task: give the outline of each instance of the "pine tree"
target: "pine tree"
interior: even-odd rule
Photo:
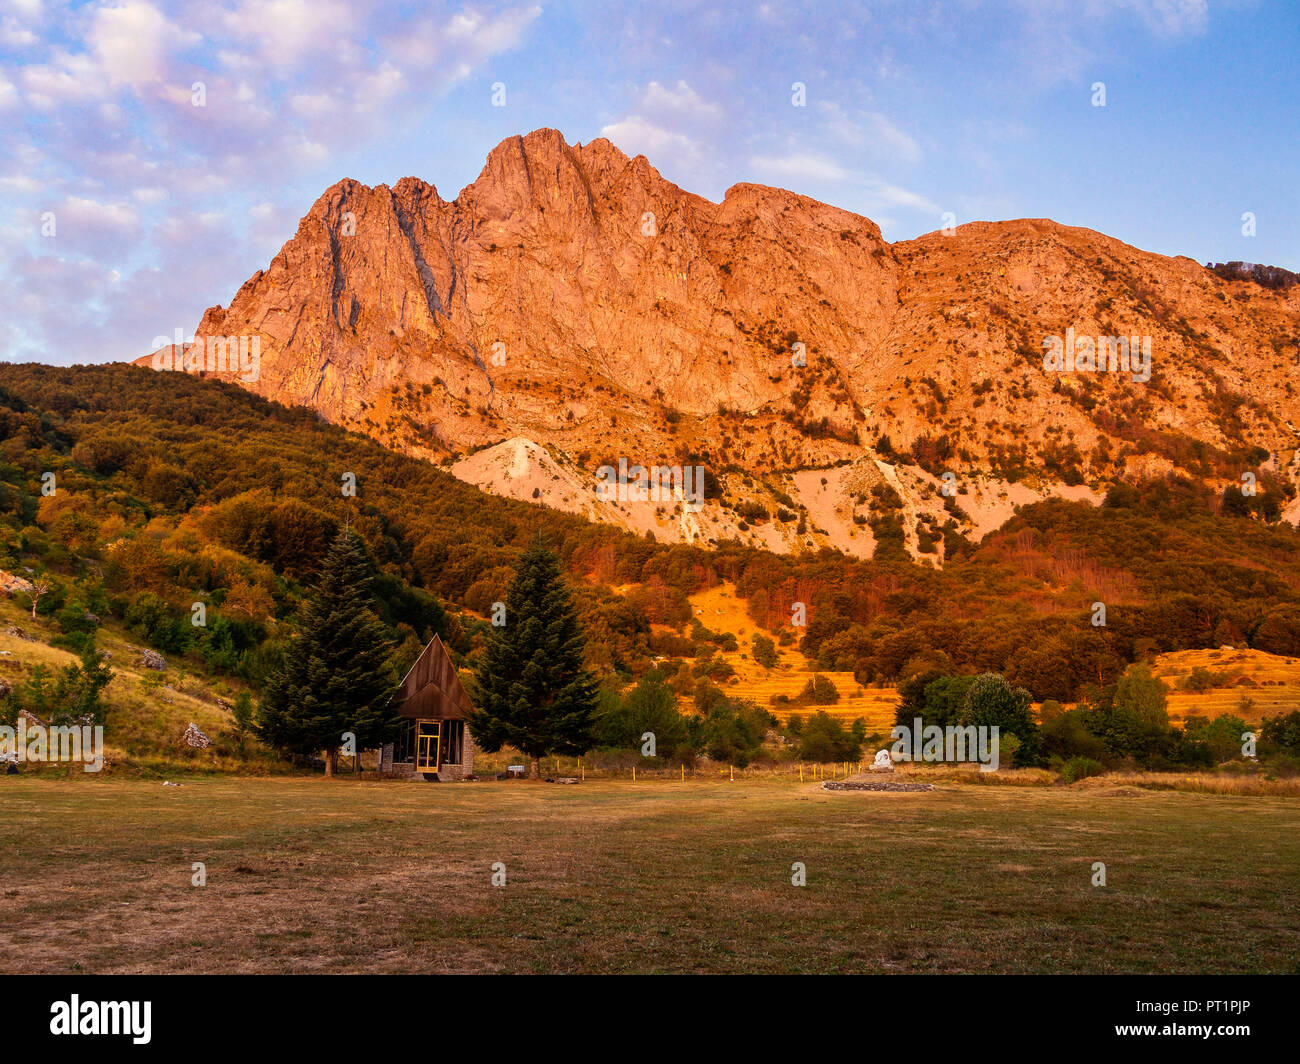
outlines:
[[[283,752],[305,756],[325,750],[327,775],[334,775],[344,732],[355,733],[357,753],[390,740],[397,721],[388,703],[393,685],[387,661],[392,644],[387,631],[371,608],[370,565],[363,545],[355,533],[345,530],[335,539],[323,563],[317,580],[300,612],[300,630],[287,649],[283,666],[270,677],[259,710],[258,733],[265,741]]]
[[[598,682],[584,665],[585,640],[556,556],[537,539],[523,555],[505,601],[505,623],[490,640],[474,676],[472,692],[478,707],[469,720],[476,744],[492,753],[509,743],[531,758],[530,776],[539,778],[539,758],[549,754],[582,754],[593,745]]]

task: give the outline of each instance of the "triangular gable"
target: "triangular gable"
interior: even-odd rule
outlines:
[[[403,679],[393,698],[394,708],[400,716],[415,719],[441,719],[466,720],[472,706],[457,671],[436,633]]]

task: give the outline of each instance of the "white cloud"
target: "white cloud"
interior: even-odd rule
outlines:
[[[786,155],[751,156],[749,163],[757,171],[775,179],[824,182],[839,182],[847,180],[853,175],[838,164],[824,156],[810,153],[793,153]]]
[[[403,71],[385,62],[376,70],[361,77],[356,90],[361,97],[376,104],[382,104],[399,96],[409,83]]]
[[[656,81],[651,81],[647,86],[641,100],[640,109],[652,114],[666,113],[696,120],[721,118],[723,111],[718,104],[707,101],[684,80],[679,80],[675,88],[662,86]]]
[[[454,45],[470,46],[469,57],[484,57],[516,47],[520,42],[525,31],[542,13],[540,5],[530,5],[517,8],[498,17],[489,19],[471,10],[464,11],[452,18],[446,28],[449,39]]]
[[[179,249],[207,246],[209,239],[223,235],[233,235],[225,213],[219,210],[165,217],[154,228],[151,235],[152,241],[161,246],[171,245]]]
[[[1155,30],[1173,35],[1198,34],[1205,30],[1208,20],[1208,0],[1133,0],[1133,4],[1146,22]]]
[[[845,144],[879,157],[911,164],[921,161],[922,151],[918,143],[879,112],[863,111],[852,117],[837,103],[823,100],[818,105],[828,130]]]
[[[868,203],[885,207],[901,207],[914,209],[937,215],[940,211],[939,207],[925,196],[883,181],[871,180],[864,187],[863,193]]]
[[[718,103],[708,100],[684,80],[678,80],[674,86],[651,80],[637,95],[633,112],[601,128],[601,134],[630,155],[644,154],[658,169],[670,168],[693,190],[699,192],[713,183],[712,176],[717,167],[717,160],[706,158],[699,145],[716,137],[718,124],[725,112]]]
[[[693,141],[685,135],[658,126],[639,116],[633,115],[618,122],[604,126],[600,135],[608,139],[629,155],[645,154],[652,162],[658,162],[656,157],[669,153],[693,155],[697,152]]]
[[[125,3],[101,8],[95,12],[86,41],[103,71],[111,81],[137,86],[163,80],[171,53],[198,42],[201,38],[197,32],[184,30],[172,22],[158,9],[144,0],[129,0]]]
[[[288,103],[290,108],[295,114],[307,119],[316,120],[325,118],[339,109],[339,103],[332,93],[323,92],[295,94],[289,97]]]
[[[138,213],[129,207],[121,204],[99,202],[85,197],[69,197],[57,209],[59,231],[64,234],[70,230],[89,230],[128,233],[136,230],[141,222]]]
[[[11,19],[5,19],[0,25],[0,45],[13,49],[27,48],[37,43],[39,39],[35,33]]]
[[[879,209],[904,208],[939,214],[939,208],[925,196],[874,176],[855,173],[826,156],[810,153],[792,153],[783,155],[756,155],[749,158],[751,168],[771,179],[798,185],[810,183],[836,183],[845,187],[839,198],[859,200],[873,218]],[[803,188],[793,187],[791,191],[802,192]]]
[[[1016,0],[1022,22],[1015,48],[1018,59],[1038,83],[1050,85],[1078,77],[1112,49],[1117,20],[1124,16],[1135,17],[1151,34],[1168,37],[1198,35],[1207,30],[1209,15],[1208,0],[1031,0]]]
[[[27,102],[39,110],[52,110],[64,104],[76,105],[103,99],[107,89],[97,65],[89,57],[58,52],[52,57],[54,62],[28,66],[22,69],[21,81]]]
[[[357,32],[353,10],[339,0],[242,0],[225,18],[226,27],[232,37],[252,43],[264,61],[276,64],[281,69],[296,68],[308,61],[317,62],[320,57],[334,53]]]
[[[9,195],[16,196],[20,195],[27,196],[32,196],[42,191],[44,187],[41,182],[29,176],[18,174],[0,177],[0,187]]]
[[[496,56],[518,47],[529,29],[543,12],[539,5],[526,5],[507,10],[493,17],[487,17],[471,9],[466,9],[448,18],[426,18],[386,36],[383,54],[400,68],[433,74],[437,90],[444,90],[463,80],[477,67]]]

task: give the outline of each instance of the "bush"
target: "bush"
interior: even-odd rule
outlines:
[[[734,703],[717,692],[717,698],[711,701],[703,716],[691,719],[692,739],[696,747],[704,749],[712,760],[727,762],[743,768],[759,753],[767,728],[774,723],[774,718],[767,712],[749,703]]]
[[[654,733],[656,753],[667,757],[686,743],[689,738],[687,720],[678,712],[676,695],[659,672],[651,671],[623,698],[612,697],[602,701],[603,710],[598,727],[599,742],[603,746],[619,748],[640,749],[645,732]]]
[[[48,682],[46,668],[41,665],[34,667],[21,692],[11,692],[6,704],[5,715],[16,719],[18,709],[22,708],[53,725],[86,725],[103,724],[105,708],[101,695],[115,675],[95,648],[93,635],[88,637],[78,662],[62,667],[52,687]]]
[[[1300,711],[1294,711],[1285,715],[1264,719],[1261,729],[1261,738],[1267,743],[1293,755],[1300,755]]]
[[[799,700],[805,704],[816,705],[825,705],[837,703],[840,696],[838,690],[830,679],[817,673],[807,683],[799,695]]]
[[[735,675],[735,668],[721,658],[709,656],[702,659],[695,664],[692,671],[698,677],[706,677],[716,680],[724,681]]]
[[[725,694],[715,685],[705,678],[701,678],[696,685],[694,691],[694,699],[697,712],[707,715],[714,706],[727,700]]]
[[[1218,763],[1241,757],[1243,741],[1241,736],[1250,730],[1243,719],[1230,714],[1223,714],[1202,728],[1196,736],[1197,740],[1204,741],[1208,746],[1214,761]]]
[[[862,739],[853,733],[847,733],[839,722],[824,711],[818,711],[803,724],[800,734],[799,756],[806,760],[820,762],[845,761],[857,761],[861,756]]]
[[[1099,762],[1089,757],[1073,757],[1063,764],[1060,771],[1062,780],[1067,783],[1073,783],[1079,780],[1104,774],[1106,768]]]
[[[240,692],[232,706],[232,713],[237,733],[241,736],[252,733],[257,715],[249,692],[245,690]]]
[[[1108,757],[1109,751],[1104,741],[1088,729],[1085,713],[1079,710],[1067,710],[1050,717],[1045,716],[1041,727],[1044,752],[1051,757],[1064,760],[1079,759],[1096,761]]]
[[[752,643],[753,647],[753,659],[760,665],[768,669],[775,668],[779,661],[773,640],[759,633],[755,633]]]
[[[975,678],[966,691],[959,723],[981,727],[998,727],[1001,733],[1014,735],[1019,741],[1015,759],[1024,766],[1038,763],[1041,744],[1040,730],[1032,715],[1030,693],[1022,688],[1012,688],[1002,676],[994,673],[985,673]]]
[[[172,607],[158,595],[147,591],[139,593],[126,610],[125,619],[130,629],[142,635],[151,646],[165,653],[182,654],[189,649],[192,642],[193,627],[187,619],[183,620],[173,614]]]
[[[1231,682],[1232,674],[1225,672],[1215,672],[1203,666],[1197,666],[1177,684],[1182,691],[1201,693],[1215,688],[1228,686]]]
[[[998,738],[998,768],[1005,768],[1015,767],[1016,757],[1022,746],[1022,741],[1012,732],[1000,732]]]

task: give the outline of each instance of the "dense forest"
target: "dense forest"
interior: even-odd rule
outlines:
[[[861,682],[893,682],[921,674],[998,673],[1039,700],[1077,701],[1117,680],[1128,664],[1160,651],[1233,645],[1300,655],[1300,536],[1254,500],[1218,495],[1178,477],[1112,488],[1101,507],[1056,500],[1025,507],[999,531],[956,551],[941,570],[915,563],[887,538],[873,561],[854,560],[830,550],[785,558],[730,543],[714,551],[659,543],[551,510],[484,494],[429,463],[396,454],[323,421],[310,410],[286,408],[220,382],[120,365],[69,368],[0,365],[0,568],[50,584],[34,605],[77,650],[105,617],[117,618],[151,646],[261,689],[292,628],[305,586],[338,528],[346,522],[361,535],[378,571],[374,607],[398,645],[392,667],[399,672],[437,631],[462,663],[478,654],[492,603],[503,598],[516,562],[537,531],[557,550],[573,583],[591,667],[627,682],[644,676],[661,658],[691,658],[715,637],[691,618],[687,595],[723,580],[735,582],[755,621],[826,668],[852,670]],[[197,603],[207,612],[205,626],[190,623]]]

